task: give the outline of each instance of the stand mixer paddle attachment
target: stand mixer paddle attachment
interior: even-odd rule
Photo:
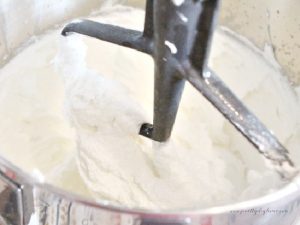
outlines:
[[[147,0],[145,22],[143,32],[106,24],[85,20],[68,24],[62,31],[62,35],[66,36],[72,33],[78,33],[137,50],[152,56],[155,63],[154,117],[153,124],[146,123],[141,126],[140,134],[159,142],[165,142],[170,138],[186,80],[190,82],[207,100],[211,102],[236,129],[255,146],[259,153],[263,155],[283,179],[292,179],[297,173],[293,163],[289,157],[288,151],[257,117],[244,105],[211,69],[207,66],[212,37],[217,19],[220,0]]]

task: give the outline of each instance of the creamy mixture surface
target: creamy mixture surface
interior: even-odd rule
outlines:
[[[108,200],[131,207],[159,209],[200,208],[230,203],[263,195],[283,186],[277,174],[266,167],[263,157],[213,108],[207,100],[187,83],[171,139],[166,143],[160,144],[138,135],[141,124],[152,121],[154,64],[150,57],[136,51],[75,34],[68,37],[62,37],[58,29],[35,39],[5,66],[0,71],[0,153],[18,166],[39,178],[64,189],[100,200]],[[215,33],[211,55],[210,66],[273,132],[290,151],[292,159],[300,165],[300,88],[291,87],[274,59],[269,48],[262,52],[227,30],[219,29]],[[144,11],[121,6],[117,6],[102,12],[94,20],[140,30],[143,26]]]

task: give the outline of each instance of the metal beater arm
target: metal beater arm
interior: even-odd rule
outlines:
[[[169,138],[174,124],[185,82],[186,79],[209,100],[258,150],[269,161],[283,178],[291,178],[296,174],[292,162],[288,156],[288,152],[278,140],[263,124],[231,91],[214,72],[207,67],[207,61],[218,11],[219,0],[187,0],[178,2],[169,0],[148,0],[147,2],[144,32],[141,32],[85,20],[79,23],[72,23],[66,26],[62,33],[64,35],[74,32],[86,35],[127,47],[152,55],[155,62],[154,119],[152,124],[143,124],[139,133],[156,141],[163,142]]]
[[[152,50],[151,43],[148,38],[143,36],[142,32],[111,25],[105,24],[100,23],[88,20],[82,20],[79,22],[75,22],[68,24],[63,30],[61,35],[66,36],[72,33],[76,33],[81,34],[99,39],[108,42],[116,44],[122,46],[131,48],[148,54],[152,54]]]

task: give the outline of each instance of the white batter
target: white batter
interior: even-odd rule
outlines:
[[[172,137],[167,144],[162,145],[138,135],[141,124],[152,120],[153,84],[153,63],[151,58],[138,52],[77,35],[65,38],[60,36],[60,31],[54,31],[41,37],[21,52],[0,71],[0,152],[22,168],[36,175],[42,173],[47,181],[71,191],[90,196],[98,200],[105,199],[132,207],[153,208],[158,209],[204,207],[223,204],[262,195],[282,185],[276,173],[266,168],[262,157],[199,93],[187,84]],[[239,39],[227,31],[218,30],[215,35],[210,64],[213,69],[235,92],[265,123],[288,148],[294,161],[299,163],[300,125],[300,91],[296,94],[282,74],[279,66],[271,60],[269,54],[260,52],[249,44]],[[96,20],[128,27],[142,30],[144,13],[140,10],[122,7],[116,7],[102,13]]]

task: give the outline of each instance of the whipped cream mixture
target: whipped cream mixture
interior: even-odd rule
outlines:
[[[37,38],[6,65],[0,71],[0,153],[23,169],[48,182],[67,190],[91,197],[97,200],[108,200],[131,207],[163,209],[186,208],[199,208],[230,203],[263,195],[283,185],[276,173],[267,168],[261,155],[195,90],[187,83],[172,136],[168,143],[159,144],[137,134],[142,123],[152,121],[154,68],[152,59],[148,56],[138,52],[75,34],[68,37],[62,37],[57,29]],[[300,165],[300,88],[292,88],[273,58],[269,46],[264,53],[225,29],[219,29],[215,33],[210,62],[210,66],[277,136],[290,151],[292,159]],[[102,12],[94,20],[141,30],[143,26],[144,11],[118,6]]]

